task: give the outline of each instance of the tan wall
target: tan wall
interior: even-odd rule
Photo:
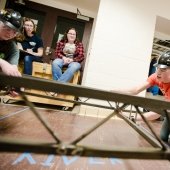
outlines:
[[[1,9],[5,8],[6,0],[1,0],[0,3],[0,9]]]
[[[96,25],[94,33],[94,37],[91,44],[91,48],[89,48],[89,59],[88,64],[85,68],[85,72],[86,76],[83,77],[83,85],[108,90],[115,88],[127,88],[138,84],[146,80],[148,73],[152,48],[153,37],[154,35],[157,8],[158,3],[153,0],[150,1],[144,0],[140,4],[138,0],[118,0],[101,0],[97,18]],[[159,11],[160,13],[163,9]],[[154,5],[155,2],[157,5]]]

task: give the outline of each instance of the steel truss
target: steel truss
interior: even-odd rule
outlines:
[[[170,150],[168,146],[163,142],[159,138],[149,123],[142,114],[139,108],[149,109],[169,118],[170,114],[167,110],[170,110],[170,106],[169,102],[152,99],[113,92],[96,89],[83,86],[66,83],[60,83],[55,81],[38,78],[30,77],[32,76],[15,77],[7,76],[0,73],[0,86],[1,90],[9,90],[12,88],[18,89],[21,87],[38,90],[45,91],[52,91],[57,93],[66,94],[72,95],[78,97],[85,97],[94,99],[103,100],[108,102],[110,106],[101,105],[78,101],[74,101],[57,98],[24,92],[19,91],[21,96],[25,102],[36,116],[41,122],[48,131],[51,136],[55,139],[55,143],[49,143],[42,141],[36,142],[32,141],[28,141],[21,139],[17,139],[2,137],[0,137],[0,152],[23,152],[26,150],[29,152],[48,154],[64,155],[73,156],[77,155],[81,156],[104,157],[112,157],[130,159],[163,159],[170,160]],[[66,143],[58,138],[58,135],[52,129],[49,123],[45,119],[35,108],[33,103],[28,100],[27,95],[32,95],[34,96],[47,98],[55,100],[63,100],[63,101],[104,108],[113,110],[113,112],[99,122],[76,139],[69,143]],[[116,114],[123,119],[133,128],[149,142],[153,147],[141,148],[133,148],[129,149],[127,148],[100,146],[102,147],[95,147],[77,144],[95,130],[106,122]],[[130,119],[122,115],[122,111],[126,111],[125,110],[127,106],[134,106],[136,112],[140,114],[148,127],[152,133],[152,135],[147,134],[146,132]],[[115,107],[112,106],[110,102],[114,102]],[[5,95],[2,92],[1,95]]]

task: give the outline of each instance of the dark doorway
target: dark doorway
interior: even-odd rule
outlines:
[[[20,12],[23,17],[27,17],[33,19],[37,21],[37,29],[36,31],[37,35],[41,37],[42,31],[43,31],[45,16],[46,18],[46,13],[41,11],[29,8],[27,5],[20,4],[15,2],[16,1],[11,0],[7,0],[6,5],[5,9],[6,8],[11,8],[19,12]]]
[[[27,17],[35,20],[38,21],[36,32],[37,35],[41,37],[41,34],[43,30],[45,15],[45,13],[43,12],[30,9],[26,10],[24,13],[24,17]]]
[[[81,42],[83,37],[85,27],[85,23],[80,21],[67,18],[59,16],[57,19],[56,27],[55,27],[53,40],[52,43],[52,48],[55,48],[56,44],[56,43],[62,36],[68,28],[73,27],[77,30],[78,34],[78,38]]]

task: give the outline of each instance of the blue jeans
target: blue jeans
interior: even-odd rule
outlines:
[[[156,86],[153,86],[147,89],[147,92],[150,92],[154,95],[158,95],[159,93],[159,87],[155,85]]]
[[[65,72],[63,73],[62,74],[62,69],[64,65],[65,67],[63,59],[60,59],[58,58],[54,60],[52,64],[52,72],[53,80],[57,80],[61,82],[69,82],[72,78],[73,77],[75,72],[79,70],[80,70],[81,66],[81,64],[77,62],[71,62],[71,63],[67,65],[67,68]]]
[[[42,62],[42,57],[34,56],[30,55],[26,55],[24,58],[24,74],[32,75],[32,63],[33,61]]]
[[[169,119],[166,117],[165,116],[163,122],[160,133],[160,137],[163,141],[168,142],[170,132],[169,123]]]

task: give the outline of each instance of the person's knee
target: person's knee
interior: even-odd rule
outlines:
[[[56,58],[52,63],[52,65],[55,65],[57,62]]]
[[[72,63],[70,67],[71,67],[71,68],[74,72],[80,70],[81,66],[81,64],[77,62],[73,62],[75,63]]]
[[[30,57],[29,56],[25,56],[24,58],[24,62],[28,63],[29,61],[30,63]]]
[[[63,63],[62,59],[55,59],[52,63],[52,68],[59,67],[63,66],[62,65],[62,61]]]

